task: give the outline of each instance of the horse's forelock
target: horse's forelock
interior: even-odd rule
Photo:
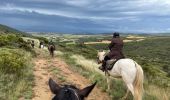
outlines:
[[[98,52],[98,56],[105,56],[106,54],[106,52],[102,51],[103,52]]]
[[[98,57],[100,61],[104,60],[105,55],[106,57],[106,52],[102,51],[103,52],[98,52]]]

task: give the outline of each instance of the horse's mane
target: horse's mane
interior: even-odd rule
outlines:
[[[78,88],[73,85],[61,85],[62,87],[75,89],[76,90],[80,90]]]
[[[61,85],[63,90],[64,90],[68,91],[60,95],[64,96],[65,97],[61,99],[65,100],[75,100],[75,98],[77,98],[75,94],[75,92],[79,90],[79,89],[72,85]],[[78,96],[78,98],[79,98],[79,97]]]

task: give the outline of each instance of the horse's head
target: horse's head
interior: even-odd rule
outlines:
[[[98,64],[102,63],[102,62],[104,59],[106,52],[104,51],[98,51],[97,58],[97,60]]]
[[[75,86],[69,85],[60,86],[56,83],[50,78],[49,81],[49,86],[53,94],[55,94],[55,95],[52,100],[84,100],[85,96],[86,98],[95,86],[96,84],[96,82],[93,84],[92,85],[80,90],[81,89],[76,88]]]

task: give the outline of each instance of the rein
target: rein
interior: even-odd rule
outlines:
[[[104,69],[105,75],[106,77],[106,75],[110,76],[109,72],[108,72],[107,68]]]

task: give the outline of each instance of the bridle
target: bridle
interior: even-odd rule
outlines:
[[[80,100],[78,94],[74,89],[70,88],[67,89],[71,90],[73,93],[74,91],[74,93],[78,100]]]

